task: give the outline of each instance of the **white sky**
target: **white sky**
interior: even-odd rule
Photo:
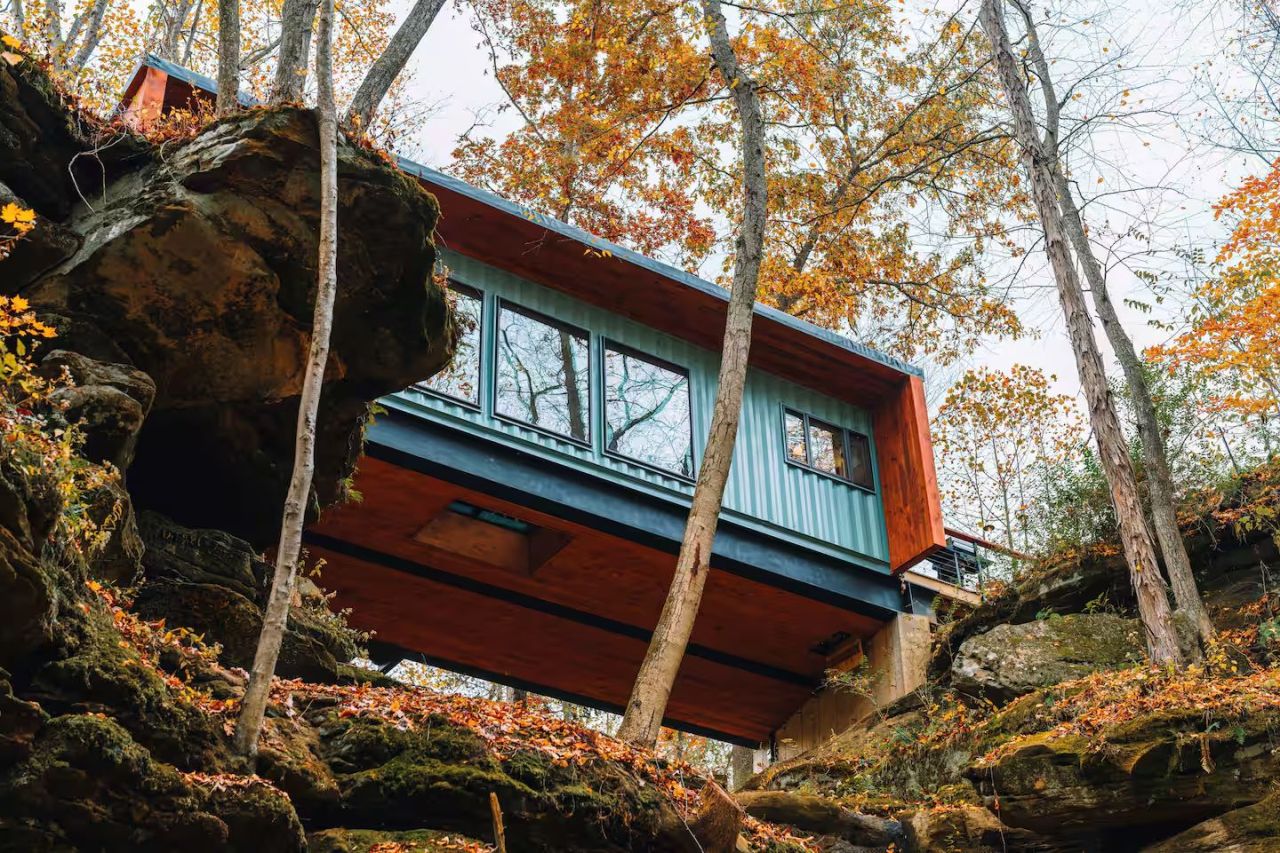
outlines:
[[[1210,256],[1222,230],[1212,219],[1211,207],[1242,175],[1263,169],[1261,162],[1214,152],[1204,141],[1205,80],[1212,76],[1219,83],[1237,73],[1225,55],[1212,0],[1184,0],[1187,10],[1172,14],[1167,3],[1145,0],[1118,2],[1075,0],[1067,4],[1081,22],[1096,6],[1102,26],[1092,21],[1049,47],[1084,62],[1113,58],[1128,46],[1120,81],[1098,86],[1113,95],[1123,87],[1131,88],[1128,109],[1158,106],[1165,112],[1132,120],[1136,127],[1116,127],[1092,134],[1089,157],[1073,164],[1086,195],[1103,194],[1085,210],[1091,230],[1123,233],[1135,225],[1151,236],[1149,245],[1130,239],[1118,240],[1118,253],[1132,253],[1148,245],[1159,254],[1118,259],[1109,276],[1113,297],[1140,347],[1166,340],[1168,333],[1150,327],[1147,316],[1122,302],[1127,298],[1151,302],[1151,293],[1133,273],[1135,269],[1178,270],[1168,252],[1174,245],[1203,247]],[[406,153],[427,165],[447,170],[455,140],[482,114],[494,123],[495,134],[516,126],[512,112],[493,113],[503,98],[490,73],[487,54],[470,26],[466,7],[453,3],[442,11],[411,62],[414,78],[409,91],[417,98],[440,105],[420,135],[406,144]],[[970,361],[1002,368],[1021,361],[1057,374],[1060,391],[1078,393],[1074,362],[1061,323],[1054,287],[1038,249],[1019,270],[1017,303],[1025,324],[1043,330],[1039,339],[992,342],[971,355]],[[1053,68],[1064,80],[1079,75],[1079,66],[1064,61]],[[1088,97],[1071,105],[1077,115],[1091,107]],[[1008,275],[1010,268],[1002,264],[992,274]],[[1170,318],[1169,305],[1153,314]],[[1174,126],[1174,113],[1183,126]]]

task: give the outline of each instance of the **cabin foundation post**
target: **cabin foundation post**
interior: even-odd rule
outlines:
[[[810,749],[853,725],[866,721],[878,710],[912,692],[924,684],[931,645],[930,618],[925,615],[901,613],[862,643],[866,659],[857,676],[859,689],[822,687],[775,734],[777,749],[776,761],[786,760]]]

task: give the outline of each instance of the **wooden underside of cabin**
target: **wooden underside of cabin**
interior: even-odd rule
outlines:
[[[349,621],[358,628],[377,631],[377,643],[423,655],[427,661],[611,709],[624,705],[667,590],[675,563],[674,555],[532,510],[380,460],[366,457],[355,483],[364,500],[329,511],[308,533],[308,552],[326,561],[321,585],[337,592],[336,606],[353,609]],[[868,638],[882,622],[838,607],[713,568],[696,627],[668,709],[670,723],[744,742],[764,742],[811,694],[829,664],[822,646],[843,635]],[[501,513],[533,526],[516,531],[459,513],[455,502]]]

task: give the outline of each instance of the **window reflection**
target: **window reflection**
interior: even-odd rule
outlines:
[[[632,352],[613,347],[605,347],[605,387],[606,445],[608,450],[650,465],[685,476],[693,475],[689,387],[688,375],[684,371],[661,364]]]
[[[436,392],[479,407],[479,386],[481,349],[482,307],[483,303],[479,293],[458,285],[450,285],[454,295],[454,313],[458,327],[459,336],[454,357],[450,365],[423,383],[424,387]]]
[[[801,464],[807,464],[807,454],[804,421],[802,417],[788,411],[785,415],[785,429],[786,451],[790,459]]]
[[[848,475],[845,457],[842,430],[815,420],[811,419],[809,429],[810,451],[810,464],[816,469],[842,477],[847,479]]]
[[[548,320],[511,305],[502,304],[499,316],[496,355],[496,381],[495,412],[552,432],[582,441],[588,441],[589,401],[589,347],[586,333]]]
[[[873,479],[868,438],[862,434],[849,432],[849,476],[852,481],[867,488],[873,488]]]
[[[784,409],[784,429],[785,451],[789,462],[834,476],[867,489],[874,490],[874,483],[869,440],[866,435],[821,421],[804,413]]]

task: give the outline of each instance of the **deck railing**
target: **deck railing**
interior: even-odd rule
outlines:
[[[1005,573],[999,563],[1011,561],[1022,561],[1032,559],[1027,555],[954,528],[945,528],[947,546],[911,568],[914,572],[935,578],[950,585],[979,593],[987,581]]]

